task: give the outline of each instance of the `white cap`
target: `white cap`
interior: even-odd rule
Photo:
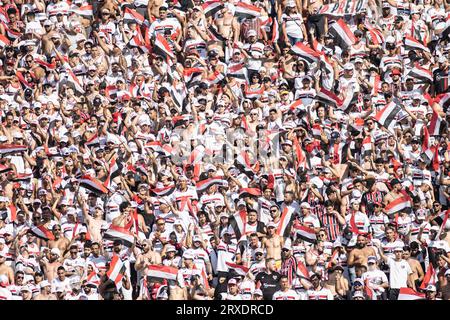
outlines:
[[[254,36],[258,35],[257,34],[257,32],[256,31],[252,29],[251,31],[250,29],[247,33],[247,37]]]
[[[439,229],[441,229],[437,226],[432,226],[430,229],[430,231],[434,231],[439,232]]]
[[[51,286],[49,282],[46,280],[43,281],[39,284],[41,289],[48,286]]]
[[[436,286],[432,284],[430,284],[426,287],[425,291],[437,292],[436,291]]]
[[[438,63],[443,63],[447,61],[447,58],[444,56],[440,56],[438,59]]]
[[[354,68],[353,64],[352,63],[348,63],[344,65],[344,70],[353,70]]]
[[[307,202],[303,202],[302,204],[301,202],[300,208],[311,209],[311,207],[309,203]]]

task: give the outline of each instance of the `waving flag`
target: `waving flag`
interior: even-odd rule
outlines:
[[[294,46],[291,47],[292,52],[305,60],[310,63],[312,63],[320,59],[320,53],[305,45],[301,42],[297,42]]]
[[[68,78],[67,79],[68,82],[73,84],[75,88],[75,89],[78,93],[83,94],[85,93],[82,83],[78,78],[73,72],[71,69],[69,69],[67,75]]]
[[[202,79],[203,70],[200,68],[194,67],[196,68],[185,68],[183,71],[183,78],[188,88],[194,87],[200,83],[201,83]]]
[[[167,196],[171,194],[175,191],[176,187],[174,183],[164,187],[154,188],[149,191],[155,196],[162,197]]]
[[[355,43],[356,39],[353,33],[350,29],[348,25],[343,19],[340,19],[334,23],[332,23],[330,27],[330,32],[334,34],[335,34],[342,47],[349,47]]]
[[[203,12],[206,17],[212,16],[220,10],[224,8],[222,1],[208,1],[202,4],[202,6]]]
[[[87,189],[98,194],[108,194],[109,190],[105,187],[101,181],[95,178],[88,175],[83,175],[79,180],[79,184],[86,189]]]
[[[326,104],[332,104],[339,108],[343,105],[344,101],[333,93],[333,92],[327,90],[323,88],[320,88],[320,90],[317,94],[316,99],[325,103]]]
[[[408,74],[408,76],[419,79],[420,80],[424,82],[429,82],[430,84],[433,80],[433,76],[430,70],[423,68],[420,65],[416,64],[410,71]]]
[[[229,220],[230,225],[234,232],[239,243],[240,238],[245,235],[245,228],[247,221],[247,213],[244,209],[230,216],[230,222]]]
[[[245,277],[249,271],[251,269],[242,265],[237,264],[230,262],[226,262],[227,267],[228,265],[229,270],[234,270],[238,275],[243,276]]]
[[[399,292],[398,300],[420,300],[425,299],[425,294],[420,293],[410,288],[400,288],[400,294]]]
[[[117,157],[114,157],[111,161],[109,167],[108,176],[105,182],[104,181],[104,186],[108,188],[109,187],[111,186],[111,182],[122,173],[123,165],[121,161],[117,162]]]
[[[450,105],[450,93],[442,93],[444,94],[440,94],[435,97],[435,102],[440,105],[445,112],[446,112],[448,108]]]
[[[39,225],[41,226],[32,226],[30,230],[33,234],[40,238],[48,241],[49,240],[55,240],[55,238],[52,232],[45,227],[44,225]]]
[[[44,67],[48,70],[55,70],[56,68],[56,64],[55,62],[51,63],[49,63],[38,58],[37,59],[36,57],[35,62],[38,64]]]
[[[365,26],[366,29],[368,34],[367,37],[370,41],[372,44],[379,45],[385,42],[384,36],[381,30],[372,26],[368,23],[366,23]]]
[[[438,113],[433,109],[433,111],[432,116],[428,125],[429,125],[428,130],[430,135],[433,136],[439,136],[440,134],[440,129],[442,121],[442,120]]]
[[[125,264],[118,255],[114,254],[114,255],[110,263],[110,266],[106,274],[107,274],[108,278],[114,282],[117,285],[122,281],[125,270]]]
[[[391,125],[395,124],[395,119],[400,110],[402,109],[393,102],[391,102],[378,112],[376,113],[375,118],[378,123],[383,126],[389,129]]]
[[[404,40],[404,47],[406,51],[413,50],[420,50],[430,52],[430,51],[423,43],[416,39],[412,37],[408,36],[405,35]]]
[[[19,152],[23,152],[27,150],[27,146],[23,145],[7,144],[1,144],[0,147],[0,154],[13,153]]]
[[[129,248],[133,246],[135,239],[133,234],[128,230],[127,229],[112,225],[108,230],[106,230],[103,236],[104,239],[112,241],[117,240],[122,240],[124,245],[125,246]]]
[[[93,6],[88,4],[75,9],[70,9],[70,11],[79,15],[82,16],[90,17],[93,16]]]
[[[125,7],[124,13],[124,17],[123,18],[125,23],[135,22],[136,23],[139,25],[144,25],[142,24],[146,23],[145,17],[143,16],[135,10]]]
[[[165,58],[168,64],[171,65],[173,64],[173,60],[175,59],[175,56],[169,44],[165,38],[161,34],[157,34],[156,37],[153,50],[153,53],[160,55]]]
[[[314,229],[304,226],[300,225],[297,221],[293,224],[293,230],[295,233],[297,238],[299,238],[305,241],[310,243],[314,243],[316,240],[316,234],[314,230]]]
[[[289,236],[291,229],[291,223],[294,217],[294,211],[293,209],[286,206],[284,206],[283,210],[282,210],[280,219],[276,232],[279,235],[285,237]]]
[[[404,195],[394,200],[385,206],[385,211],[388,215],[392,215],[407,208],[411,208],[411,198],[406,194],[404,194]]]
[[[436,273],[432,263],[430,262],[427,269],[422,282],[420,286],[420,289],[425,290],[428,285],[431,284],[435,285],[435,279]]]
[[[236,78],[246,80],[248,76],[247,74],[247,70],[245,64],[246,63],[238,63],[227,68],[227,76]]]
[[[249,18],[260,17],[261,15],[261,8],[242,2],[238,2],[235,6],[235,17],[244,18]]]
[[[214,177],[203,180],[200,181],[196,183],[196,188],[197,192],[202,192],[212,185],[217,184],[221,185],[222,186],[227,184],[227,181],[221,176],[217,176],[219,177]]]
[[[178,269],[174,267],[159,265],[149,265],[147,268],[146,273],[148,278],[154,278],[170,280],[175,280],[177,279]]]

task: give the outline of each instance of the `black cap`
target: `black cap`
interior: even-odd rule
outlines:
[[[400,184],[400,181],[397,179],[392,179],[390,183],[390,184],[392,187],[397,184]]]
[[[169,9],[165,6],[161,6],[159,9],[159,11],[166,11]]]

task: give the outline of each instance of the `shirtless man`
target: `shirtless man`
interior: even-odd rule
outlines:
[[[148,1],[148,6],[147,8],[150,19],[155,19],[159,17],[159,9],[164,3],[164,1],[162,0],[154,0],[152,1]]]
[[[151,243],[151,241],[146,239],[147,240],[144,240],[142,245],[143,249],[142,253],[136,255],[137,257],[135,265],[135,270],[139,272],[145,271],[148,266],[150,265],[157,264],[161,264],[161,256],[158,252],[151,250],[153,249]]]
[[[411,256],[410,248],[407,246],[404,247],[403,255],[403,259],[405,259],[408,263],[413,273],[411,275],[412,281],[414,281],[416,285],[416,287],[420,287],[421,284],[424,277],[424,272],[422,267],[419,261]]]
[[[275,224],[272,222],[268,224],[267,228],[267,232],[268,232],[266,237],[263,241],[263,245],[266,249],[267,253],[266,259],[270,258],[274,259],[276,263],[276,267],[279,269],[281,266],[281,248],[283,247],[284,243],[284,239],[278,235],[276,233],[276,228]]]
[[[8,278],[10,286],[12,284],[14,284],[14,273],[13,269],[9,266],[5,264],[6,260],[6,256],[5,256],[4,252],[0,252],[0,275],[6,275]]]
[[[60,261],[59,260],[61,256],[61,251],[57,248],[53,248],[50,252],[50,259],[46,256],[48,251],[47,250],[43,252],[43,257],[39,260],[41,260],[41,264],[47,280],[51,282],[57,277],[57,269],[62,265]]]
[[[53,294],[51,292],[51,286],[49,282],[50,281],[42,281],[40,284],[40,293],[33,299],[36,300],[57,300],[57,297]]]
[[[395,200],[400,197],[404,196],[402,192],[401,194],[402,186],[402,185],[398,179],[393,179],[390,183],[392,190],[384,196],[383,202],[386,206],[387,205]]]
[[[96,206],[92,218],[88,213],[88,209],[85,203],[81,201],[80,197],[77,197],[80,205],[82,209],[83,217],[84,215],[84,220],[87,225],[89,233],[93,242],[100,242],[102,239],[101,233],[101,229],[102,225],[106,224],[106,221],[102,219],[103,213],[101,206]]]
[[[362,235],[358,235],[357,240],[356,247],[351,251],[348,256],[348,261],[347,261],[349,269],[351,275],[354,275],[354,265],[362,265],[367,266],[368,262],[367,260],[369,256],[376,256],[376,251],[372,248],[367,246],[367,241],[366,236]]]
[[[60,225],[56,224],[55,226],[54,224],[52,231],[55,238],[54,240],[50,240],[48,241],[48,245],[49,249],[58,248],[60,252],[64,255],[67,250],[69,246],[70,242],[67,238],[63,236],[61,230],[62,230]]]
[[[236,18],[234,17],[234,13],[226,3],[223,9],[217,13],[215,20],[214,18],[214,23],[217,29],[218,33],[222,35],[226,39],[233,40],[233,43],[237,43],[239,40],[239,25]]]

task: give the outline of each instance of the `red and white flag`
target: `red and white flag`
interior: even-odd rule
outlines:
[[[19,152],[23,152],[27,150],[27,146],[23,145],[7,144],[1,144],[0,147],[0,154],[13,153]]]
[[[310,63],[312,63],[320,59],[320,53],[307,46],[301,42],[297,42],[294,46],[291,47],[291,49],[294,53]]]
[[[304,226],[300,225],[297,221],[297,223],[294,223],[293,228],[297,237],[305,241],[310,243],[314,243],[316,240],[316,234],[314,230],[314,229]]]
[[[349,47],[355,43],[356,39],[353,33],[346,22],[342,19],[340,19],[333,23],[331,24],[330,31],[332,30],[336,35],[343,45]]]
[[[433,136],[439,136],[440,132],[440,128],[441,126],[442,120],[438,113],[433,109],[433,111],[432,116],[428,125],[428,130],[430,135]]]
[[[221,185],[226,185],[227,183],[227,181],[221,176],[216,176],[218,177],[207,178],[209,179],[202,180],[196,183],[196,188],[197,192],[202,192],[212,185],[216,184]]]
[[[202,4],[203,14],[207,17],[211,16],[218,12],[220,10],[224,8],[222,1],[218,0],[216,1],[208,1]]]
[[[55,240],[55,238],[52,232],[45,227],[44,225],[39,225],[41,226],[32,226],[30,230],[33,234],[40,238],[48,241],[49,240]]]
[[[320,90],[317,94],[316,99],[323,102],[327,104],[333,104],[337,107],[339,108],[343,105],[344,101],[332,92],[323,88],[320,88]]]
[[[70,9],[70,11],[79,15],[88,17],[93,16],[93,6],[88,4],[80,7],[76,9]]]
[[[146,274],[147,272],[147,277],[154,278],[164,279],[169,280],[175,280],[177,279],[178,269],[174,267],[158,265],[150,265],[147,267]]]
[[[153,50],[153,53],[158,54],[166,58],[167,64],[172,65],[175,58],[175,56],[169,44],[165,38],[161,34],[157,34],[156,37]]]
[[[238,275],[242,276],[246,276],[246,275],[249,271],[250,268],[246,267],[242,265],[237,264],[229,262],[226,262],[226,266],[227,265],[229,269],[234,270]]]
[[[125,270],[125,265],[124,263],[118,255],[114,254],[114,255],[110,263],[110,266],[106,274],[107,274],[108,278],[114,282],[117,285],[122,281]]]
[[[280,219],[276,232],[279,235],[285,237],[289,236],[290,232],[291,231],[289,227],[294,216],[294,209],[286,206],[284,206],[282,210]]]
[[[124,17],[123,18],[125,23],[134,22],[138,24],[139,25],[143,25],[146,21],[145,22],[145,17],[143,16],[135,10],[125,7],[124,13]]]
[[[405,35],[404,40],[404,47],[406,51],[411,50],[420,50],[430,52],[430,50],[420,41],[410,36]]]
[[[401,108],[398,106],[392,101],[382,109],[378,112],[376,113],[375,118],[377,122],[386,128],[388,128],[388,130],[391,125],[395,124],[395,119],[398,113],[400,112]]]
[[[109,190],[105,187],[101,181],[93,177],[88,175],[83,175],[79,180],[79,184],[86,189],[99,194],[108,194]]]
[[[398,295],[398,300],[420,300],[425,299],[425,294],[420,293],[410,288],[400,288],[399,297]]]
[[[174,183],[171,184],[167,186],[154,188],[150,190],[153,195],[155,196],[162,197],[167,196],[171,194],[175,191],[176,187]]]
[[[85,92],[85,90],[83,88],[82,82],[81,82],[71,69],[68,69],[67,72],[68,76],[67,81],[71,83],[75,86],[76,92],[77,90],[80,94],[84,94]]]
[[[242,236],[244,236],[246,232],[245,228],[247,221],[247,214],[246,210],[241,210],[230,216],[230,220],[229,223],[235,234],[238,241],[240,240]]]
[[[133,234],[128,230],[127,229],[112,225],[109,229],[105,231],[103,238],[107,240],[113,241],[116,240],[122,240],[125,247],[131,248],[134,243],[135,238]]]
[[[408,74],[408,76],[415,78],[424,82],[432,82],[433,80],[433,76],[431,71],[422,67],[418,64],[416,64],[410,71]]]
[[[235,17],[244,18],[251,18],[260,17],[261,15],[261,8],[255,6],[244,2],[238,2],[235,6]]]
[[[394,200],[385,206],[385,212],[390,215],[392,215],[407,208],[411,208],[411,198],[406,194],[404,194],[404,195]]]

